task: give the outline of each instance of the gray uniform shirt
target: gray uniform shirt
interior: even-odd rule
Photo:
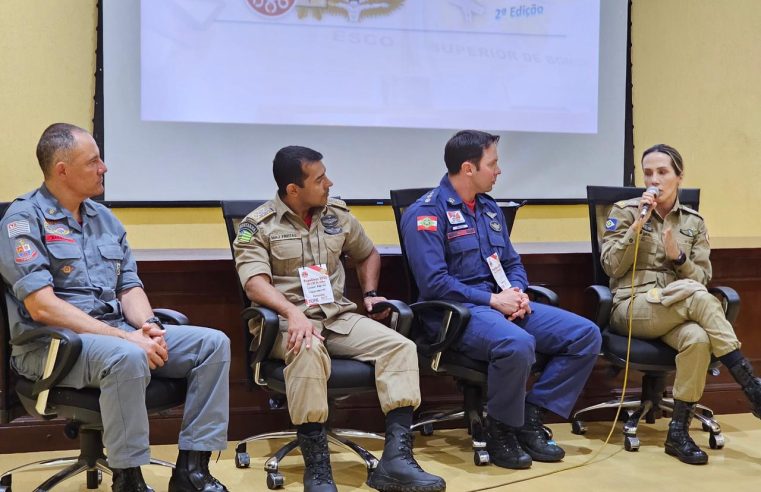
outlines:
[[[16,336],[29,329],[42,326],[31,318],[23,303],[28,294],[50,285],[58,297],[96,318],[115,326],[124,322],[117,294],[126,289],[143,286],[137,275],[137,267],[126,239],[126,231],[116,217],[104,206],[88,199],[81,206],[82,225],[78,223],[43,184],[39,189],[22,196],[11,204],[0,224],[0,272],[11,297],[8,308],[11,336]],[[42,343],[13,346],[13,356],[41,347]]]

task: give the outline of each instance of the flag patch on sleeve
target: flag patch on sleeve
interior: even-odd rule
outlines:
[[[605,229],[608,231],[615,231],[618,223],[618,220],[614,218],[608,218],[606,222],[605,223]]]
[[[23,234],[30,234],[30,225],[28,220],[18,220],[7,224],[7,230],[9,238],[13,238]]]
[[[417,231],[437,231],[437,216],[417,216]]]

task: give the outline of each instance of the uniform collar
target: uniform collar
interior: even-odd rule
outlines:
[[[283,215],[289,214],[301,220],[303,219],[298,216],[295,212],[289,208],[277,193],[274,200],[274,209],[276,214],[276,218],[281,219]],[[318,216],[323,214],[327,209],[327,205],[319,210]]]
[[[448,174],[445,174],[440,182],[440,188],[442,191],[439,195],[442,201],[444,201],[449,207],[461,207],[464,202],[454,189],[449,178]],[[488,201],[485,194],[481,193],[477,193],[475,198],[476,202],[481,205],[485,205]]]
[[[43,213],[46,219],[55,220],[60,220],[65,218],[70,214],[61,205],[59,201],[43,183],[40,187],[36,196],[36,201]],[[95,204],[92,200],[86,199],[80,206],[82,212],[89,216],[94,216],[98,214]]]

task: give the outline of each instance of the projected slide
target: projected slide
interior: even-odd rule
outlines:
[[[204,0],[143,0],[141,4],[141,119],[147,121],[454,129],[471,127],[491,130],[591,134],[598,132],[598,70],[600,18],[600,0]]]

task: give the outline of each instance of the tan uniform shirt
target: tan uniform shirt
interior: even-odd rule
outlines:
[[[267,275],[288,301],[301,308],[309,319],[322,321],[325,327],[339,333],[348,333],[352,326],[345,323],[331,323],[338,315],[356,310],[357,306],[344,296],[345,273],[340,257],[344,252],[360,263],[373,252],[374,246],[359,222],[350,212],[348,207],[343,201],[330,198],[325,208],[313,210],[311,228],[277,196],[246,216],[239,226],[239,233],[233,244],[237,269],[242,286],[252,277],[261,274]],[[306,306],[298,272],[298,268],[325,263],[328,270],[335,302],[327,304]],[[288,330],[285,320],[281,317],[280,330]]]
[[[633,284],[631,273],[634,257],[636,232],[628,230],[637,217],[639,198],[618,202],[612,207],[601,243],[601,258],[603,269],[610,278],[610,287],[614,297],[614,307],[631,296],[632,285],[636,293],[644,293],[654,287],[663,288],[674,280],[688,278],[706,285],[711,280],[712,271],[709,259],[710,251],[706,228],[702,218],[697,212],[677,202],[663,220],[655,212],[643,227],[639,247],[635,276]],[[662,236],[664,228],[670,226],[674,237],[687,258],[684,264],[677,266],[667,258]]]

